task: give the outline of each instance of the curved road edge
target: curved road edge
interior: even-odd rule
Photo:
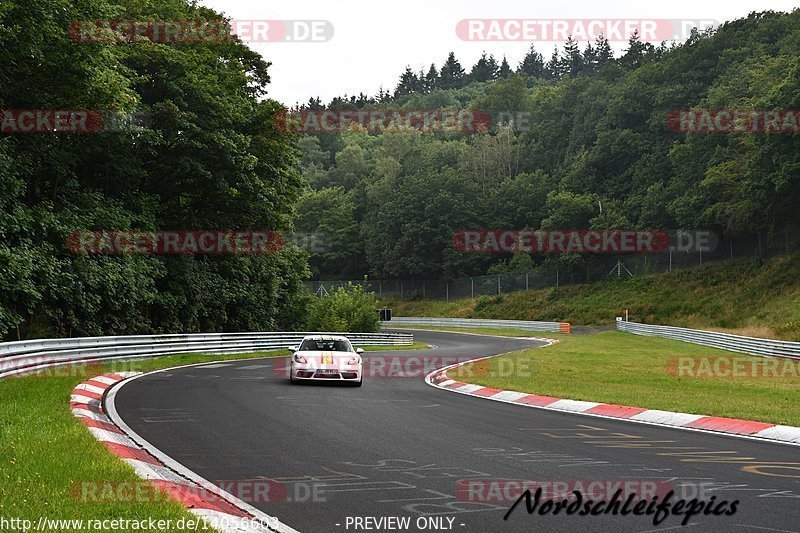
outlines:
[[[650,409],[586,401],[573,400],[493,388],[457,381],[449,378],[446,373],[458,367],[503,355],[498,354],[459,362],[430,372],[425,378],[425,382],[430,386],[451,392],[500,402],[574,414],[627,421],[642,424],[652,425],[705,433],[720,434],[737,438],[800,446],[800,427],[789,426],[753,421]],[[542,348],[552,346],[560,341],[554,339],[530,337],[527,339],[541,341],[546,343]]]
[[[131,373],[107,374],[95,377],[76,386],[71,395],[70,404],[73,414],[83,422],[96,439],[106,446],[109,451],[131,466],[139,477],[149,481],[158,489],[185,506],[191,512],[208,523],[217,530],[225,532],[280,533],[300,533],[291,527],[223,490],[165,454],[142,437],[124,422],[117,411],[115,404],[116,394],[127,384],[143,377],[180,368],[198,366],[194,364],[161,369],[145,373]]]

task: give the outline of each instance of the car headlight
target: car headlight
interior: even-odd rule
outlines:
[[[305,358],[302,355],[298,354],[294,354],[293,359],[296,362],[302,364],[306,364],[307,362]]]
[[[347,362],[348,365],[356,365],[360,363],[360,357],[358,356],[352,356]]]

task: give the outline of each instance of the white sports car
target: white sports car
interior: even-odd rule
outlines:
[[[289,347],[292,352],[290,374],[290,381],[295,382],[305,380],[316,380],[341,381],[351,383],[356,386],[362,386],[363,373],[362,358],[363,348],[354,349],[348,339],[342,336],[315,335],[305,337],[299,346]]]

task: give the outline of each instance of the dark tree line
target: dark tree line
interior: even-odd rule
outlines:
[[[494,118],[511,115],[516,121],[477,135],[401,133],[373,135],[354,129],[342,136],[324,135],[300,138],[303,172],[311,187],[301,199],[300,211],[327,204],[325,217],[305,218],[298,223],[306,230],[321,228],[335,237],[331,252],[311,257],[315,276],[348,279],[366,274],[382,277],[450,277],[481,274],[502,267],[499,257],[457,254],[451,246],[452,231],[461,228],[707,228],[731,236],[759,233],[782,236],[784,231],[800,229],[800,213],[795,206],[800,196],[800,134],[686,134],[668,128],[669,113],[681,109],[800,110],[800,13],[759,13],[727,23],[715,31],[696,32],[678,46],[653,46],[633,36],[623,54],[615,58],[604,39],[582,49],[571,39],[547,61],[533,48],[506,79],[499,76],[502,65],[485,53],[468,73],[452,53],[438,70],[431,89],[419,84],[420,77],[407,70],[395,95],[364,103],[364,107],[415,109],[455,108],[484,110]],[[572,262],[579,269],[583,258],[519,257],[514,260],[529,265],[546,261]]]
[[[582,52],[579,43],[570,38],[561,48],[555,47],[552,55],[547,62],[532,44],[516,69],[512,69],[505,56],[499,63],[495,57],[484,52],[468,73],[451,52],[439,71],[433,63],[426,73],[416,73],[409,67],[403,72],[393,95],[400,97],[415,94],[427,94],[436,89],[458,89],[474,82],[485,82],[508,79],[514,73],[550,81],[570,77],[598,74],[608,64],[615,61],[627,69],[631,70],[661,58],[670,48],[665,42],[657,47],[640,39],[637,32],[629,38],[628,46],[618,60],[615,60],[613,51],[607,39],[601,35],[594,44],[588,43]]]
[[[475,82],[486,82],[509,79],[514,73],[546,81],[556,81],[568,77],[574,78],[580,75],[594,75],[600,72],[609,64],[618,64],[629,71],[662,58],[672,46],[665,43],[656,46],[648,42],[642,42],[637,32],[629,38],[627,47],[619,58],[615,58],[614,53],[607,39],[601,35],[593,44],[588,42],[582,52],[579,43],[571,38],[561,47],[555,46],[551,56],[547,60],[532,44],[516,68],[512,68],[505,55],[500,62],[491,54],[484,52],[471,68],[466,70],[452,51],[439,68],[434,62],[428,68],[415,72],[409,65],[399,77],[399,81],[393,92],[381,88],[376,96],[371,97],[363,93],[355,96],[334,97],[327,107],[333,109],[360,109],[366,106],[410,96],[416,94],[429,94],[435,90],[461,89]],[[302,107],[310,109],[321,109],[325,107],[319,98],[312,98]]]

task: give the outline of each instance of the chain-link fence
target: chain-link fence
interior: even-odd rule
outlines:
[[[635,254],[586,256],[575,265],[567,267],[553,267],[541,266],[529,272],[478,276],[446,280],[394,280],[310,281],[304,282],[307,288],[319,295],[336,288],[352,283],[374,292],[381,298],[407,300],[429,299],[446,301],[527,290],[542,289],[598,281],[610,278],[628,278],[700,266],[707,263],[756,257],[768,257],[793,253],[800,250],[800,234],[786,232],[770,238],[762,234],[743,238],[720,240],[713,250],[685,252],[671,250],[660,252]]]

